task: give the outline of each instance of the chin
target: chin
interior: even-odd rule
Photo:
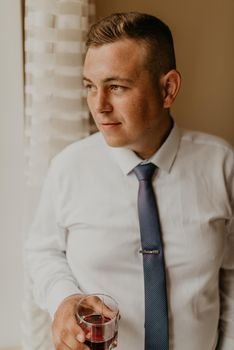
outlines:
[[[107,137],[107,136],[103,134],[103,136],[107,144],[111,147],[124,147],[128,145],[127,141],[119,138],[113,137]]]

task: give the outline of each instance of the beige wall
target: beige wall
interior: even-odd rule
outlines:
[[[6,348],[0,348],[0,350],[19,350],[22,348],[17,347],[11,348],[13,347],[9,348],[10,347]]]
[[[223,137],[234,145],[234,125],[233,121],[234,115],[234,0],[198,0],[194,1],[182,0],[120,0],[116,1],[102,0],[97,0],[97,16],[102,17],[113,12],[134,10],[154,14],[166,22],[171,28],[174,36],[177,58],[178,69],[181,71],[183,80],[181,90],[173,109],[173,114],[178,124],[184,127],[205,131]]]
[[[0,348],[11,347],[20,344],[21,333],[20,328],[20,322],[22,315],[23,271],[22,257],[23,229],[24,186],[23,167],[24,162],[23,139],[23,82],[22,59],[21,24],[20,7],[20,2],[17,0],[0,0],[0,47],[1,51],[0,58],[0,296]]]

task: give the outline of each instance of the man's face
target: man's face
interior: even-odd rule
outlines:
[[[154,84],[149,72],[145,67],[145,61],[146,49],[135,40],[125,39],[116,42],[96,47],[89,48],[86,57],[84,67],[84,84],[87,89],[87,100],[89,108],[98,128],[109,145],[115,147],[128,147],[144,158],[153,154],[158,146],[158,142],[157,138],[161,135],[164,125],[165,113],[163,106],[162,98],[160,97],[159,84]]]

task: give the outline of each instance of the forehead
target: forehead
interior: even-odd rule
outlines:
[[[140,71],[142,71],[145,60],[146,50],[142,42],[130,39],[123,39],[115,42],[89,48],[86,54],[84,65],[84,75],[86,76],[89,74],[107,74],[107,72],[114,74],[118,74],[122,73],[132,75],[138,75]]]

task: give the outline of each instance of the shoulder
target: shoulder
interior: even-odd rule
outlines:
[[[233,146],[223,139],[217,136],[201,132],[195,131],[182,130],[181,137],[181,149],[185,151],[187,154],[192,155],[192,154],[200,156],[208,161],[209,159],[216,158],[216,159],[220,158],[224,158],[228,157],[229,159],[233,161],[234,154],[233,151]]]
[[[64,150],[60,152],[57,157],[66,157],[70,155],[77,154],[77,152],[82,152],[82,151],[90,148],[91,149],[94,147],[98,147],[102,145],[103,144],[101,134],[98,132],[84,138],[77,141],[69,145],[63,149]]]
[[[201,132],[184,130],[182,128],[181,134],[180,151],[180,155],[190,163],[192,162],[199,167],[199,165],[208,171],[209,170],[214,172],[217,171],[222,171],[226,173],[232,174],[234,166],[234,157],[233,146],[223,139],[217,136],[216,136]]]
[[[182,129],[182,134],[181,141],[186,143],[190,143],[194,145],[194,146],[198,146],[210,148],[215,148],[220,149],[224,151],[229,151],[233,152],[233,148],[228,142],[221,138],[217,136],[202,132],[197,131],[193,131]]]
[[[105,154],[107,146],[106,146],[101,134],[98,132],[94,134],[77,141],[67,146],[59,153],[52,159],[51,166],[58,168],[56,169],[66,168],[79,163],[81,164],[84,163],[91,162],[101,155],[99,154]]]

